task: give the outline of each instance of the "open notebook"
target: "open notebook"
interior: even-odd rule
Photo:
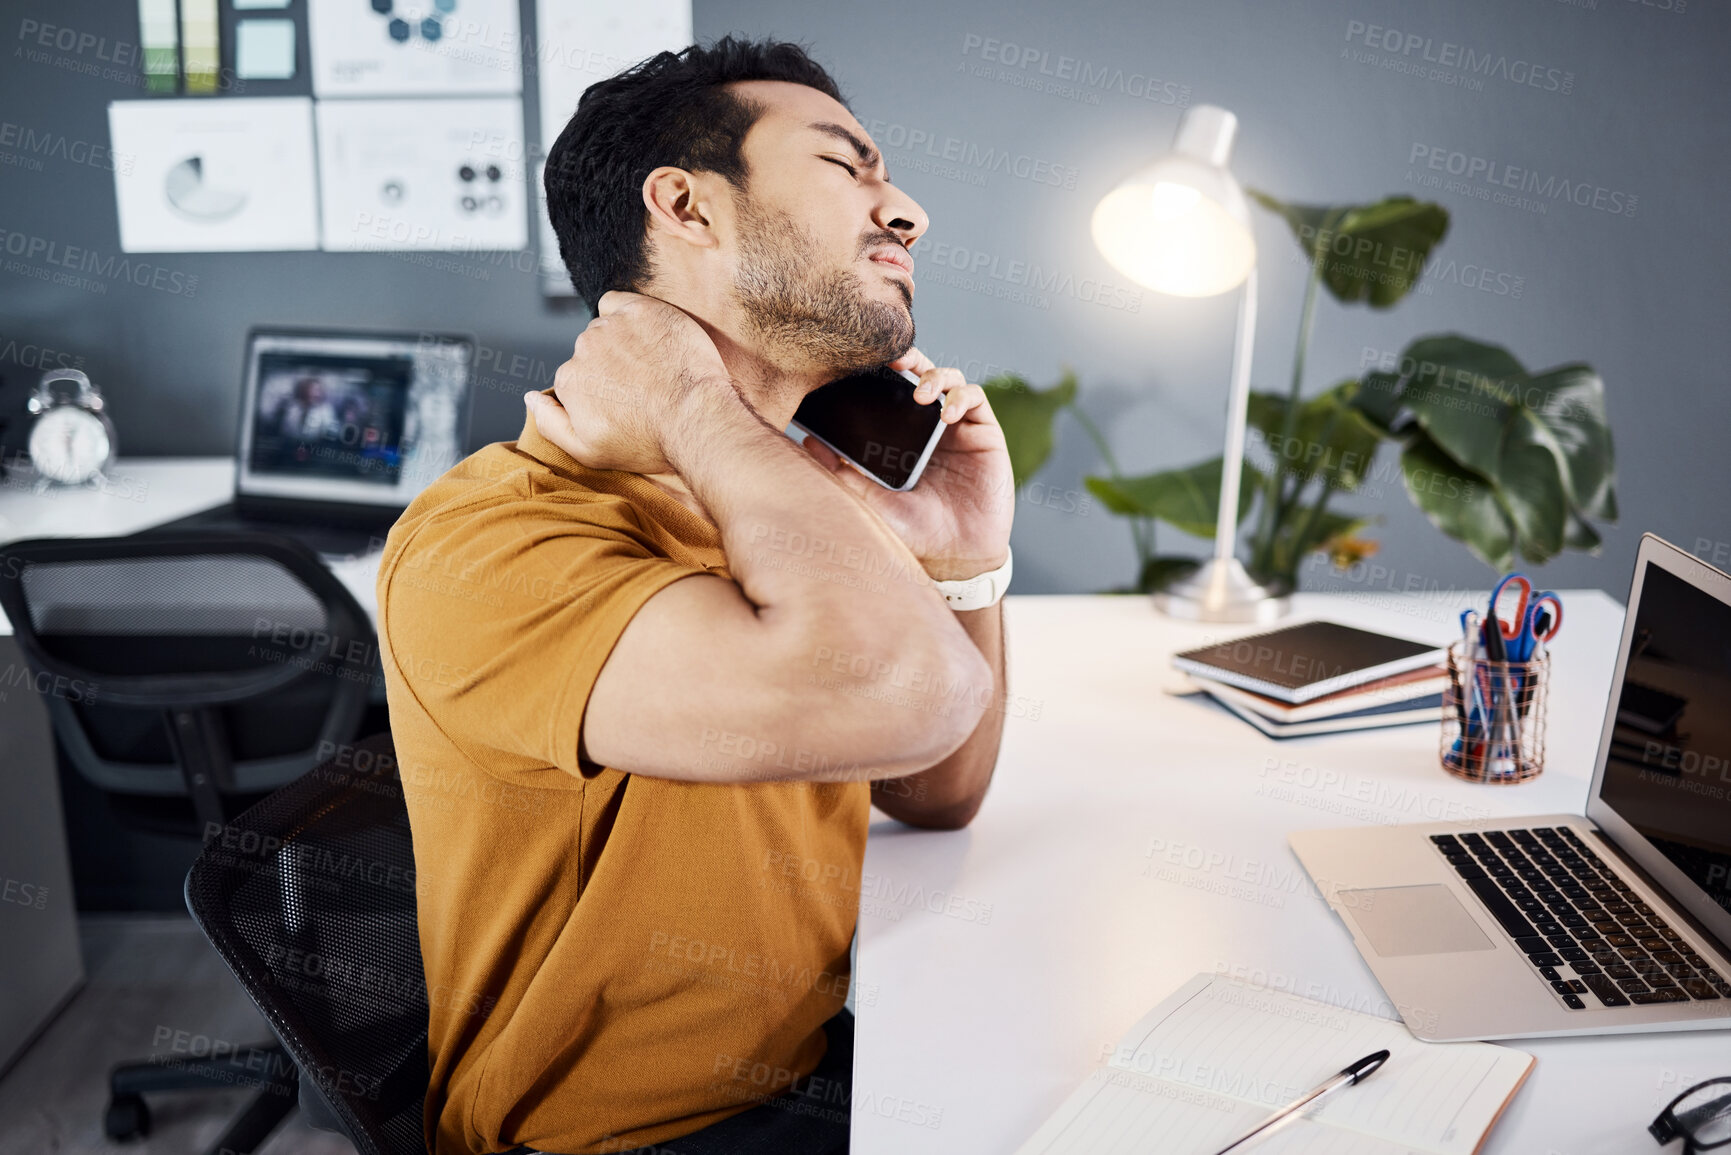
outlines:
[[[1381,1069],[1244,1150],[1261,1155],[1472,1155],[1535,1063],[1531,1055],[1482,1042],[1430,1044],[1416,1040],[1398,1020],[1383,1019],[1203,973],[1143,1017],[1119,1042],[1106,1066],[1094,1073],[1018,1151],[1019,1155],[1210,1155],[1361,1057],[1386,1047],[1391,1056]]]

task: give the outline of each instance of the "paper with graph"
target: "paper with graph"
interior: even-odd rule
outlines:
[[[1017,1152],[1024,1155],[1210,1155],[1358,1059],[1386,1047],[1391,1056],[1380,1070],[1255,1144],[1256,1155],[1473,1155],[1534,1064],[1532,1055],[1482,1042],[1431,1044],[1416,1040],[1401,1023],[1205,974],[1197,976],[1144,1017],[1119,1042],[1107,1064],[1096,1071]]]

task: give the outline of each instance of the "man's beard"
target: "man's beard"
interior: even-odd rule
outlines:
[[[903,354],[915,341],[908,287],[896,284],[908,308],[868,298],[861,276],[851,268],[824,272],[819,265],[817,243],[784,212],[759,213],[742,205],[740,219],[740,262],[734,284],[746,322],[765,359],[787,368],[815,369],[839,376],[878,366]],[[875,243],[895,239],[891,233]]]

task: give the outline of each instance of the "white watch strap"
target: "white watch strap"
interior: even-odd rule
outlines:
[[[1013,555],[1006,546],[1006,561],[996,569],[968,579],[937,581],[933,583],[946,600],[952,610],[964,611],[986,608],[996,603],[1006,591],[1011,578]]]

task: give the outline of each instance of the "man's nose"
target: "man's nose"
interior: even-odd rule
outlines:
[[[929,227],[929,219],[924,211],[912,198],[889,186],[891,193],[880,202],[873,214],[874,222],[884,229],[895,233],[905,247],[910,247]]]

